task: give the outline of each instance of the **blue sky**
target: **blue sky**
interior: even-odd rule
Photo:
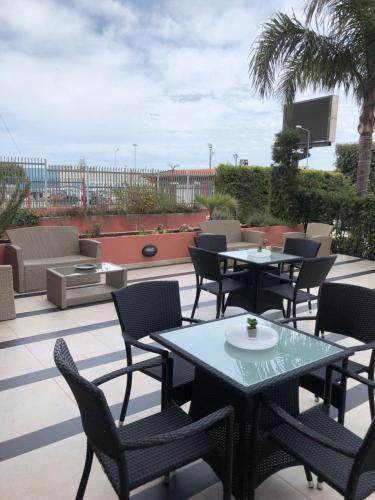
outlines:
[[[0,0],[0,112],[5,124],[0,118],[0,155],[16,155],[44,157],[51,163],[76,163],[83,157],[91,165],[114,165],[114,151],[118,148],[117,165],[133,166],[133,142],[138,144],[138,166],[165,168],[170,164],[178,164],[183,168],[206,168],[208,164],[208,142],[214,145],[213,164],[233,161],[233,152],[255,165],[269,165],[271,161],[271,145],[282,124],[282,105],[276,100],[263,101],[252,92],[248,76],[249,48],[262,26],[277,10],[300,13],[304,4],[301,0],[288,1],[280,0],[214,0],[138,0],[130,1],[106,0]],[[357,142],[358,108],[353,101],[340,94],[336,142]],[[313,149],[309,164],[315,168],[333,169],[334,147]],[[317,94],[307,93],[299,98],[312,98]],[[15,145],[7,131],[5,123],[14,137]]]

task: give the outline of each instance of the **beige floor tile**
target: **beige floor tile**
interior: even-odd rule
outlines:
[[[11,326],[12,322],[17,321],[15,320],[11,320],[13,321],[9,321],[0,323],[0,342],[6,341],[9,340],[13,340],[17,338],[16,333],[12,330]]]
[[[25,346],[16,346],[0,350],[0,378],[3,379],[13,377],[38,370],[42,368],[41,364],[35,358],[28,350]]]
[[[53,380],[47,380],[0,392],[0,403],[2,424],[0,427],[0,442],[20,436],[74,417],[78,416],[78,410],[76,405],[64,393],[59,385]]]
[[[60,330],[73,328],[79,326],[77,323],[68,318],[65,311],[59,311],[59,312],[29,317],[25,317],[17,319],[10,325],[11,329],[16,333],[17,337],[22,338]]]
[[[74,360],[76,361],[89,358],[103,354],[107,354],[113,352],[111,348],[107,346],[102,342],[98,341],[90,332],[84,332],[65,337],[66,342]],[[27,347],[34,356],[42,363],[44,367],[51,367],[55,366],[53,356],[53,352],[56,339],[51,339],[40,342],[30,343]]]

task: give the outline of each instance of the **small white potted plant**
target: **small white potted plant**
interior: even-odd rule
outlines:
[[[247,329],[248,337],[251,339],[255,339],[257,335],[257,320],[254,318],[248,318],[247,321]]]

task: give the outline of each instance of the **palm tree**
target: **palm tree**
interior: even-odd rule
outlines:
[[[212,219],[215,212],[217,211],[221,211],[229,215],[235,216],[238,209],[238,203],[236,199],[228,194],[220,193],[221,192],[216,192],[210,195],[204,195],[200,193],[196,193],[195,197],[195,201],[207,209],[209,213],[210,219]]]
[[[359,134],[359,156],[357,170],[357,192],[361,194],[367,191],[369,180],[375,119],[375,0],[310,0],[306,5],[304,22],[299,21],[294,14],[290,16],[280,13],[265,24],[262,32],[254,42],[249,70],[253,86],[263,98],[278,94],[288,104],[293,103],[296,92],[308,89],[330,91],[341,88],[347,95],[351,93],[359,104],[360,111],[358,130]]]

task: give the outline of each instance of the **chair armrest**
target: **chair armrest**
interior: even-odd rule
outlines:
[[[344,455],[352,458],[356,457],[358,450],[357,448],[353,448],[340,445],[331,439],[317,432],[304,424],[299,420],[293,417],[283,409],[264,396],[262,396],[262,402],[265,406],[282,420],[282,422],[291,427],[301,434],[327,448]]]
[[[145,351],[160,355],[164,358],[168,357],[169,353],[168,351],[157,347],[146,344],[143,343],[135,339],[129,335],[123,333],[123,335],[124,341],[135,347],[136,347]]]
[[[186,322],[200,324],[198,323],[202,323],[205,321],[198,319],[186,317],[181,317],[181,320]]]
[[[263,245],[265,234],[263,231],[251,230],[244,229],[242,230],[241,231],[241,238],[242,242],[254,243],[255,244],[259,245]]]
[[[281,324],[286,324],[290,322],[294,322],[304,320],[316,320],[316,316],[306,316],[302,317],[292,317],[284,319],[278,322]]]
[[[375,382],[355,373],[349,370],[337,365],[329,365],[328,369],[339,372],[346,376],[364,384],[373,389],[375,389]],[[351,351],[351,348],[347,349]]]
[[[350,347],[350,351],[351,350],[354,352],[359,352],[368,350],[375,349],[375,341],[364,344]]]
[[[141,371],[145,369],[154,367],[159,366],[166,363],[168,359],[164,359],[160,357],[156,358],[128,366],[124,368],[111,372],[95,379],[92,382],[94,385],[99,386],[120,376],[127,375],[136,371]]]
[[[220,409],[197,421],[173,431],[135,440],[133,441],[128,440],[122,443],[121,448],[124,450],[132,450],[140,448],[147,448],[164,444],[187,438],[196,434],[204,431],[214,426],[223,420],[230,419],[230,425],[232,425],[232,421],[234,410],[233,406],[227,406],[221,409]]]
[[[97,262],[99,262],[101,257],[101,242],[89,239],[80,239],[79,242],[80,250],[80,254],[83,255],[90,257],[95,258]]]
[[[5,250],[5,263],[12,265],[13,275],[14,287],[16,291],[21,292],[25,291],[24,263],[22,248],[16,245],[6,245]]]

